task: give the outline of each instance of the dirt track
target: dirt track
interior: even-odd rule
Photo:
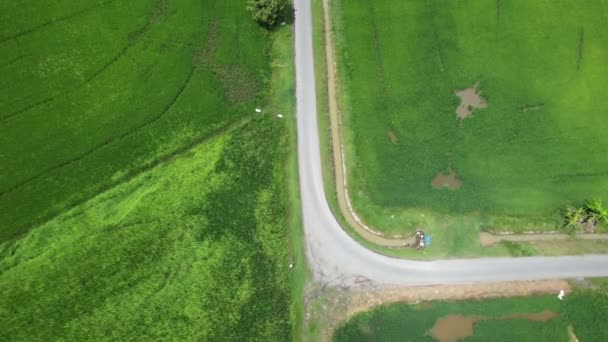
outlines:
[[[575,239],[586,240],[608,240],[608,234],[579,234],[574,237],[567,234],[548,233],[544,234],[519,234],[497,235],[491,234],[483,231],[480,235],[480,244],[485,247],[493,245],[502,241],[519,242],[551,241],[566,241]]]
[[[340,128],[342,124],[338,106],[337,95],[338,86],[336,68],[336,63],[328,4],[328,0],[323,0],[323,5],[325,34],[324,38],[325,44],[325,52],[329,109],[332,149],[332,157],[335,174],[336,189],[339,208],[349,225],[354,228],[356,232],[367,240],[377,245],[391,247],[401,247],[405,245],[409,245],[415,242],[414,238],[391,238],[386,236],[364,223],[361,219],[354,211],[350,202],[347,185],[343,146]]]

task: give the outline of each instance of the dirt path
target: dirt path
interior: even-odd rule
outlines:
[[[485,247],[490,246],[503,241],[516,242],[552,241],[565,241],[574,239],[585,240],[608,240],[608,234],[578,234],[574,237],[567,234],[552,233],[540,234],[513,234],[497,235],[485,232],[480,232],[480,244]]]
[[[332,152],[335,174],[336,189],[339,208],[347,222],[357,233],[367,240],[377,245],[391,247],[401,247],[415,243],[415,238],[392,238],[386,236],[364,223],[361,219],[355,212],[350,202],[347,185],[346,176],[346,171],[344,159],[344,149],[340,130],[342,122],[338,106],[337,95],[336,63],[329,11],[329,0],[323,0],[326,64],[329,110],[331,133]]]

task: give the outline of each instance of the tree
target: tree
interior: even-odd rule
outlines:
[[[287,8],[287,0],[249,0],[247,5],[248,10],[252,12],[253,18],[259,23],[268,27],[273,27],[281,20],[285,13]]]

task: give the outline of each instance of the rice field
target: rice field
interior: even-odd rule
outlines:
[[[604,94],[608,84],[608,30],[604,24],[608,16],[608,3],[600,0],[588,1],[583,6],[573,1],[442,1],[432,0],[399,2],[384,0],[366,2],[341,0],[333,2],[332,9],[339,74],[350,191],[355,208],[374,228],[390,233],[406,233],[429,223],[428,217],[475,217],[476,225],[501,230],[521,230],[524,225],[533,230],[554,230],[557,223],[556,213],[566,205],[577,205],[590,198],[608,200],[608,148],[606,112],[608,99]]]
[[[369,311],[357,314],[337,328],[333,336],[332,341],[376,341],[380,342],[397,341],[436,341],[440,342],[461,341],[537,341],[566,342],[576,340],[586,342],[605,340],[606,333],[600,318],[606,314],[608,299],[600,290],[577,290],[560,301],[554,296],[537,296],[514,298],[441,302],[425,302],[413,305],[401,303],[381,306]]]
[[[152,0],[135,2],[87,0],[77,2],[61,1],[1,2],[0,7],[0,212],[0,242],[19,236],[31,228],[117,184],[185,146],[193,145],[252,112],[254,106],[262,104],[270,73],[268,58],[271,41],[267,32],[252,22],[241,1],[180,1]]]
[[[294,110],[293,37],[290,26],[271,31],[257,27],[243,1],[67,1],[0,2],[0,242],[0,341],[83,340],[278,341],[297,339],[301,312],[300,296],[307,275],[299,248],[294,141]]]

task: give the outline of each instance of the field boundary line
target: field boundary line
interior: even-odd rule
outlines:
[[[248,115],[225,125],[219,128],[210,134],[201,137],[196,140],[145,164],[128,171],[122,177],[101,186],[99,190],[92,194],[67,204],[65,207],[45,215],[37,222],[29,226],[21,233],[11,238],[14,239],[24,236],[30,231],[47,223],[62,214],[91,200],[100,195],[120,185],[130,181],[139,175],[150,170],[167,163],[189,152],[199,145],[207,143],[223,134],[237,129],[243,127],[253,119],[257,115]]]
[[[346,167],[343,143],[340,128],[342,122],[338,106],[337,91],[338,82],[337,81],[336,62],[329,10],[329,0],[323,0],[325,47],[327,82],[331,138],[335,183],[339,209],[349,225],[362,237],[366,240],[378,245],[388,247],[402,247],[413,244],[415,241],[413,237],[405,238],[395,238],[386,236],[364,222],[356,212],[352,206],[348,192]]]
[[[65,97],[88,85],[120,59],[133,47],[142,41],[142,37],[146,34],[154,23],[150,18],[142,27],[136,30],[137,34],[135,38],[129,39],[126,45],[121,48],[117,53],[95,70],[79,84],[68,89],[61,89],[47,97],[6,115],[0,117],[0,123],[7,121],[21,114],[28,112],[37,107],[54,101],[62,95]],[[9,63],[12,63],[24,57],[22,54]],[[107,3],[115,1],[113,0]]]
[[[13,192],[19,189],[33,181],[55,170],[62,168],[80,160],[101,149],[116,142],[124,139],[136,133],[159,120],[167,114],[185,90],[190,82],[196,69],[195,67],[192,67],[189,72],[184,82],[180,87],[175,95],[171,98],[170,102],[163,107],[162,111],[155,115],[132,127],[120,134],[109,138],[97,144],[90,149],[60,163],[50,167],[24,180],[1,192],[0,193],[0,198],[5,195]]]
[[[12,34],[12,35],[0,38],[0,43],[4,43],[13,39],[18,38],[36,31],[43,28],[57,23],[62,22],[86,13],[109,4],[116,2],[116,0],[109,0],[90,7],[85,8],[63,16],[63,17],[53,19],[23,31]]]

